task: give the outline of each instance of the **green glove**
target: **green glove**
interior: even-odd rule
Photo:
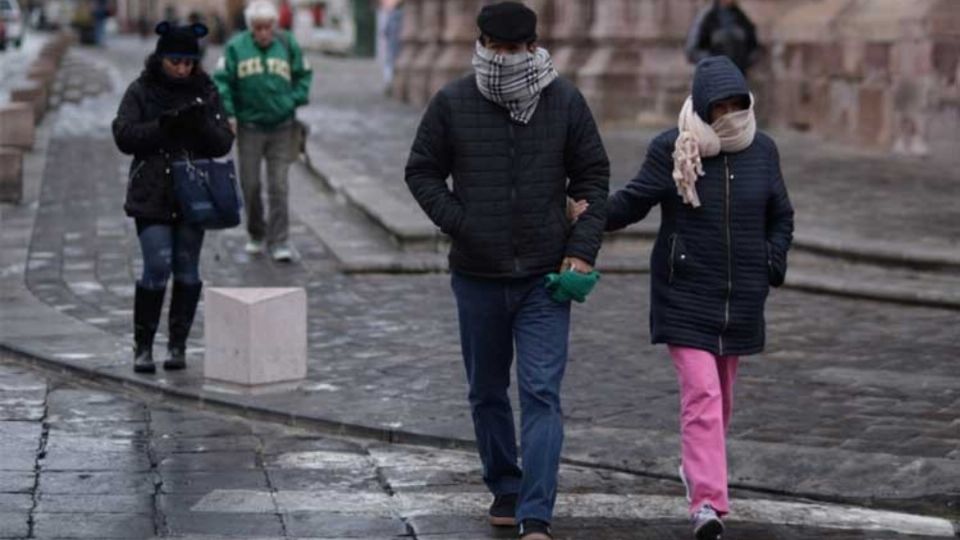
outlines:
[[[595,271],[586,274],[577,272],[572,270],[567,270],[561,273],[551,273],[546,276],[546,289],[551,292],[551,298],[558,303],[568,302],[572,300],[582,303],[594,288],[600,278],[599,272]]]

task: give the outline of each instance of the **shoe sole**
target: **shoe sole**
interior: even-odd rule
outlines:
[[[702,525],[695,533],[696,540],[717,540],[722,537],[723,529],[723,524],[719,521],[710,521]]]
[[[552,540],[552,537],[543,533],[530,533],[521,537],[521,540]]]
[[[147,374],[156,372],[156,366],[154,365],[152,366],[146,367],[142,367],[134,366],[134,372],[137,373],[142,373]]]
[[[489,516],[489,522],[492,526],[499,527],[516,527],[516,522],[515,518],[511,517],[499,517]]]
[[[170,371],[183,370],[187,367],[185,363],[174,363],[170,364],[165,362],[163,365],[164,370]]]

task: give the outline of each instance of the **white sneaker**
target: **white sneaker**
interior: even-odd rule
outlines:
[[[709,504],[704,504],[691,518],[694,535],[697,540],[717,540],[721,539],[724,528],[721,520],[714,509]]]
[[[249,239],[245,245],[244,249],[247,254],[254,255],[260,254],[264,252],[265,246],[264,242],[261,240],[257,240]]]
[[[273,247],[271,251],[271,255],[274,261],[281,262],[292,262],[296,259],[296,254],[292,247],[285,243]]]

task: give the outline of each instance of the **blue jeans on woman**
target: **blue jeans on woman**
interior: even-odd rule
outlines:
[[[545,287],[544,276],[510,280],[481,279],[453,273],[452,286],[457,301],[462,349],[469,386],[469,397],[478,449],[483,467],[485,483],[494,495],[519,494],[515,520],[535,519],[550,524],[557,493],[557,478],[563,438],[563,424],[559,393],[567,359],[571,304],[554,302]],[[508,392],[515,346],[521,417],[521,446],[523,470],[518,467],[514,420]]]
[[[142,220],[137,219],[136,225],[143,259],[143,271],[140,282],[141,287],[153,290],[164,289],[172,274],[175,282],[187,285],[194,285],[200,283],[199,258],[204,236],[204,230],[200,228],[180,222],[173,223]]]

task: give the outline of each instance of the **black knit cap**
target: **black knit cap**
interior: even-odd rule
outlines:
[[[510,1],[505,1],[482,7],[476,22],[482,34],[495,40],[506,43],[529,43],[537,40],[537,16],[534,11],[520,2]]]
[[[166,21],[158,23],[155,30],[159,37],[156,47],[156,54],[163,57],[188,58],[196,59],[200,57],[198,40],[208,34],[207,26],[199,23],[183,26],[178,26]]]

